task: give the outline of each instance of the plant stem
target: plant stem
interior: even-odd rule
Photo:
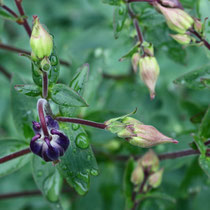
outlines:
[[[38,102],[37,106],[38,110],[39,118],[41,125],[44,135],[48,137],[50,136],[48,130],[46,123],[44,112],[44,107],[47,102],[45,99],[39,99]]]
[[[2,5],[1,7],[12,15],[16,18],[18,18],[18,16],[15,12],[5,5]]]
[[[45,100],[48,96],[48,76],[47,72],[43,71],[42,74],[43,72],[42,86],[42,95],[44,99],[45,97]]]
[[[148,171],[144,171],[144,179],[141,185],[140,186],[138,193],[134,192],[134,196],[133,194],[132,199],[134,203],[134,204],[132,208],[132,210],[136,210],[138,207],[140,203],[140,200],[136,201],[136,196],[140,194],[146,193],[147,192],[143,192],[144,188],[145,185],[149,176],[149,172]]]
[[[138,19],[136,18],[137,16],[136,15],[132,10],[129,4],[127,7],[128,8],[128,12],[130,16],[133,21],[133,23],[135,27],[137,33],[138,39],[140,43],[140,46],[142,44],[144,39],[142,34],[141,31],[140,27],[139,26]]]
[[[0,43],[0,49],[2,49],[13,52],[21,53],[29,55],[32,54],[30,52],[22,49],[7,45]],[[68,62],[61,59],[60,58],[60,63],[63,65],[67,66],[71,66],[72,65]]]
[[[15,0],[16,5],[21,16],[25,16],[25,15],[22,5],[22,0]],[[29,36],[30,38],[31,34],[31,29],[26,18],[24,18],[23,21],[23,25],[25,29]]]
[[[209,49],[210,51],[210,42],[209,44],[207,40],[206,40],[198,33],[193,29],[189,31],[194,34],[199,40],[200,38],[200,41],[204,43],[205,47]]]
[[[80,124],[93,127],[101,129],[105,129],[106,127],[107,126],[103,123],[99,123],[91,121],[81,119],[77,118],[60,117],[56,117],[56,120],[62,122],[66,122]]]
[[[4,67],[0,66],[0,72],[4,74],[10,81],[12,76],[11,75]]]
[[[0,164],[1,164],[8,161],[19,157],[27,154],[31,152],[30,148],[26,148],[26,149],[21,150],[17,152],[10,154],[1,158],[0,159]]]
[[[41,191],[37,190],[33,190],[35,191],[30,191],[20,192],[14,193],[0,194],[0,200],[13,198],[24,197],[28,196],[41,195]]]

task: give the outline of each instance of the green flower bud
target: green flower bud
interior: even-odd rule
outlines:
[[[137,73],[139,60],[140,58],[140,54],[138,53],[134,53],[131,60],[133,69],[135,73]]]
[[[193,39],[192,38],[192,37],[186,34],[174,34],[176,35],[172,34],[170,36],[179,43],[183,45],[187,45],[190,44]]]
[[[144,178],[144,174],[143,167],[142,168],[141,164],[138,163],[137,167],[135,168],[131,175],[131,182],[135,185],[139,185],[143,182]]]
[[[178,143],[178,141],[168,137],[159,132],[154,126],[140,124],[135,126],[134,131],[133,133],[137,135],[136,137],[133,137],[129,139],[129,143],[133,145],[138,146],[143,148],[147,148],[158,145],[158,144],[169,143]]]
[[[163,172],[163,168],[158,171],[154,173],[149,176],[148,183],[152,188],[156,188],[159,187],[162,181]]]
[[[105,122],[106,127],[106,131],[107,130],[118,135],[119,137],[124,138],[131,144],[137,146],[145,148],[151,147],[159,144],[166,143],[177,143],[179,142],[175,140],[166,136],[161,133],[155,128],[154,127],[149,125],[145,125],[139,121],[126,115],[121,117],[111,119]]]
[[[159,66],[157,61],[155,57],[151,57],[148,56],[141,58],[139,62],[140,74],[141,78],[148,88],[149,90],[151,99],[154,99],[155,95],[155,87],[159,74]]]
[[[184,10],[176,8],[170,8],[164,7],[157,3],[155,5],[158,10],[163,14],[166,20],[168,27],[172,30],[177,32],[181,34],[183,34],[189,29],[193,26],[194,21],[192,17],[185,12]]]
[[[203,24],[199,19],[195,18],[194,19],[194,30],[199,33],[202,34],[203,33],[204,25]]]
[[[141,165],[145,168],[149,168],[151,172],[156,172],[158,170],[159,166],[159,161],[158,157],[152,149],[151,149],[140,159]]]
[[[51,35],[47,32],[41,24],[40,25],[39,18],[36,16],[34,16],[34,22],[32,30],[31,38],[30,39],[30,43],[32,50],[32,51],[37,58],[41,59],[46,56],[46,57],[50,56],[51,53],[53,49],[53,39]]]

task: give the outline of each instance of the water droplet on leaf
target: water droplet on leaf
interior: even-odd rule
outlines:
[[[76,140],[76,144],[79,148],[84,149],[88,148],[89,144],[88,138],[86,134],[82,133],[81,133],[77,136]]]

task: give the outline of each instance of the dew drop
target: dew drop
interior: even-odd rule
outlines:
[[[87,160],[90,161],[91,159],[91,155],[89,155],[91,154],[87,155]]]
[[[91,175],[96,176],[98,176],[98,170],[94,169],[90,169],[92,170],[90,171]]]
[[[86,134],[82,133],[81,133],[77,136],[76,140],[76,144],[79,148],[84,149],[88,148],[89,144],[88,138]]]
[[[80,126],[79,124],[72,124],[72,129],[74,130],[78,130]]]
[[[63,170],[67,170],[67,166],[65,165],[63,166],[62,167]]]
[[[37,173],[37,176],[40,177],[44,174],[43,173],[40,169]]]
[[[51,65],[54,66],[58,64],[58,60],[56,56],[52,56],[51,59]]]

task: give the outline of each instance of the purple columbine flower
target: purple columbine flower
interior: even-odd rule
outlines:
[[[33,129],[35,133],[35,135],[32,139],[30,143],[30,147],[32,152],[37,155],[44,159],[46,161],[54,161],[58,160],[59,157],[64,155],[64,153],[67,149],[69,145],[69,140],[67,136],[61,131],[59,130],[59,126],[57,121],[55,120],[50,116],[46,116],[45,119],[49,135],[49,136],[44,135],[41,125],[39,122],[33,121]]]

